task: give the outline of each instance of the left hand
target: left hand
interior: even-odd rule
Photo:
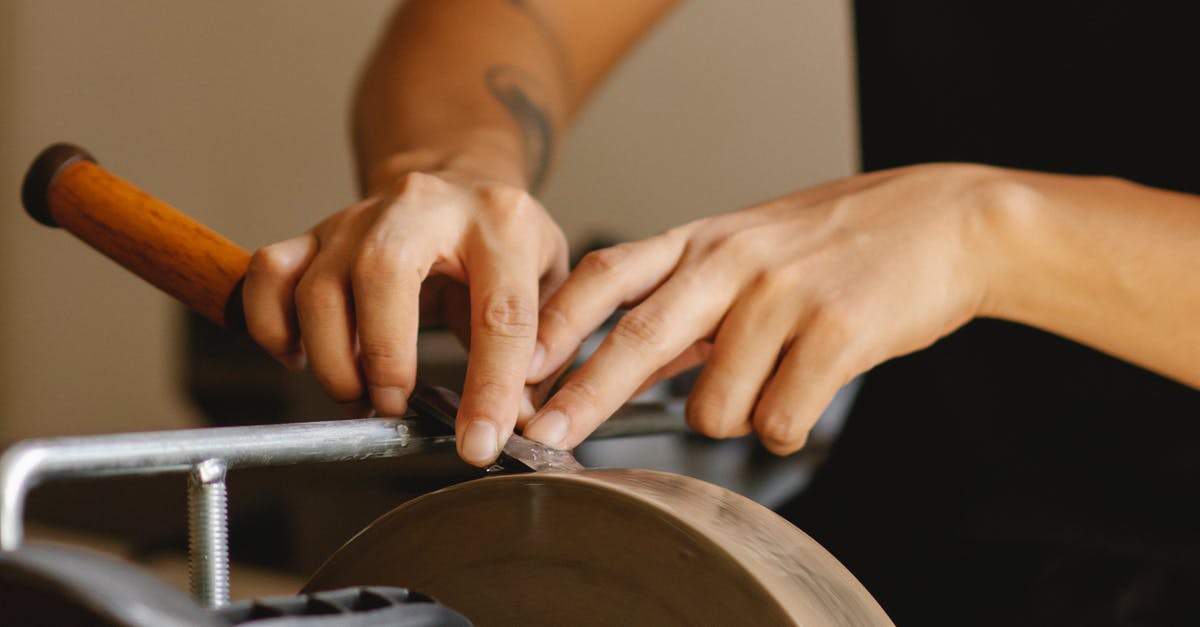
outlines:
[[[935,163],[851,177],[808,189],[741,211],[695,221],[656,236],[589,254],[540,311],[537,356],[531,366],[530,381],[540,381],[567,360],[583,339],[618,307],[631,307],[595,353],[529,422],[524,435],[555,447],[573,448],[648,382],[706,360],[706,365],[687,402],[687,418],[693,429],[713,437],[732,437],[755,431],[769,450],[782,455],[803,447],[809,430],[838,389],[852,378],[886,360],[927,346],[976,316],[987,296],[987,276],[995,255],[986,232],[992,210],[1008,202],[1015,186],[1006,184],[1007,171],[984,166]]]
[[[367,394],[379,415],[403,415],[416,380],[418,327],[446,321],[469,346],[468,365],[456,427],[460,456],[479,467],[492,463],[522,416],[527,418],[533,407],[524,384],[535,342],[538,303],[567,275],[566,243],[559,228],[540,203],[519,185],[463,168],[443,167],[386,173],[366,200],[336,212],[305,234],[261,249],[252,257],[243,292],[248,331],[257,342],[286,365],[301,369],[306,357],[317,380],[333,399],[355,406]]]

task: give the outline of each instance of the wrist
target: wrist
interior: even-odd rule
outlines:
[[[975,205],[968,220],[966,250],[975,260],[975,269],[980,289],[976,316],[998,318],[1028,323],[1037,307],[1036,301],[1045,281],[1045,263],[1040,259],[1054,244],[1046,239],[1052,230],[1046,222],[1053,212],[1048,211],[1049,202],[1036,180],[1037,174],[985,166],[985,174],[974,183]]]

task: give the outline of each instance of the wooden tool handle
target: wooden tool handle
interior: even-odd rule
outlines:
[[[249,264],[249,253],[219,234],[101,167],[87,151],[69,144],[55,144],[44,150],[31,165],[22,185],[22,201],[29,214],[43,224],[62,227],[89,245],[222,327],[239,330],[245,327],[241,301],[241,283]]]

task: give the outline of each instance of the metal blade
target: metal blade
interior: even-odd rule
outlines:
[[[514,433],[508,440],[495,464],[489,468],[489,472],[524,470],[539,472],[580,472],[584,469],[571,452],[552,448]],[[453,429],[460,399],[459,395],[447,389],[418,382],[409,400],[410,408],[419,415],[437,420]]]

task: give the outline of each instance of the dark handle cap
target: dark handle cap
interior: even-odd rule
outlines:
[[[67,143],[56,143],[43,150],[30,166],[23,180],[21,194],[22,202],[29,215],[42,224],[53,227],[58,226],[50,211],[48,203],[48,194],[57,175],[67,166],[79,160],[84,160],[96,163],[95,158],[83,148]]]

